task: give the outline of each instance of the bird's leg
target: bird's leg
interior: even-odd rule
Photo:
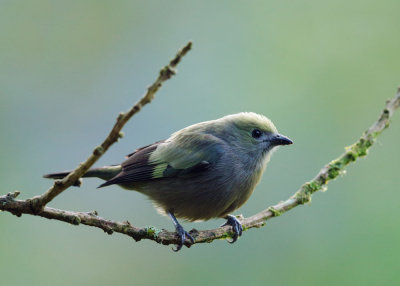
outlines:
[[[188,237],[194,245],[195,242],[193,237],[187,232],[186,232],[182,226],[177,220],[173,213],[173,211],[168,211],[167,213],[172,220],[174,224],[176,231],[180,241],[176,249],[174,249],[172,250],[176,252],[179,251],[181,249],[185,241],[186,237]]]
[[[238,219],[234,216],[232,215],[228,215],[224,218],[228,220],[224,224],[220,226],[224,226],[229,225],[231,226],[234,233],[234,234],[231,241],[228,240],[229,243],[234,243],[238,238],[238,237],[242,235],[243,229],[242,225]]]

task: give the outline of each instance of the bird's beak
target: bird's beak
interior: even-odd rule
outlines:
[[[283,135],[279,134],[274,134],[272,138],[271,137],[271,142],[274,146],[283,145],[288,145],[293,144],[293,141],[291,140],[287,137]]]

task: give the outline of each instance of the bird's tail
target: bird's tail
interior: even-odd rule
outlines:
[[[118,174],[121,170],[121,166],[120,165],[116,165],[114,166],[106,166],[104,167],[91,169],[86,172],[82,177],[96,177],[107,181],[111,179]],[[43,175],[44,178],[55,179],[61,179],[67,176],[71,171],[66,171],[64,172],[53,173],[49,174]]]

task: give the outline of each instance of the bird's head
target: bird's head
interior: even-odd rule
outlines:
[[[224,117],[220,119],[225,122],[232,139],[231,140],[236,146],[258,154],[265,154],[275,147],[282,145],[288,145],[293,143],[290,139],[283,135],[279,134],[274,124],[267,117],[251,112],[241,112],[243,113],[233,114]]]

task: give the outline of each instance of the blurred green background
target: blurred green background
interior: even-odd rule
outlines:
[[[241,111],[254,111],[270,117],[281,131],[296,143],[275,153],[261,183],[247,204],[236,212],[249,216],[293,194],[301,184],[313,177],[323,165],[342,153],[343,147],[352,144],[378,116],[386,99],[393,96],[400,81],[400,1],[305,1],[0,1],[0,66],[1,194],[20,189],[22,199],[40,194],[52,184],[41,177],[44,173],[71,169],[86,158],[113,125],[117,114],[136,102],[156,76],[160,68],[190,39],[195,43],[193,49],[180,65],[178,75],[164,85],[153,101],[125,127],[125,138],[111,148],[97,165],[117,163],[136,148],[167,137],[173,132],[187,125]],[[331,183],[327,192],[315,194],[311,205],[299,207],[280,217],[269,221],[265,228],[247,231],[234,246],[222,241],[199,245],[174,254],[170,248],[149,241],[135,242],[128,237],[117,234],[110,236],[95,228],[76,226],[26,215],[18,218],[7,213],[0,213],[0,277],[2,285],[192,285],[352,285],[398,285],[400,281],[398,258],[400,254],[399,201],[400,114],[396,114],[392,125],[379,139],[367,158],[349,167],[347,175]],[[173,231],[172,223],[166,218],[159,216],[143,195],[113,187],[97,190],[100,180],[86,180],[81,188],[71,188],[51,202],[52,207],[81,211],[97,210],[102,217],[128,221],[137,226],[153,225]],[[201,223],[183,224],[187,228],[207,229],[223,224],[222,219]]]

